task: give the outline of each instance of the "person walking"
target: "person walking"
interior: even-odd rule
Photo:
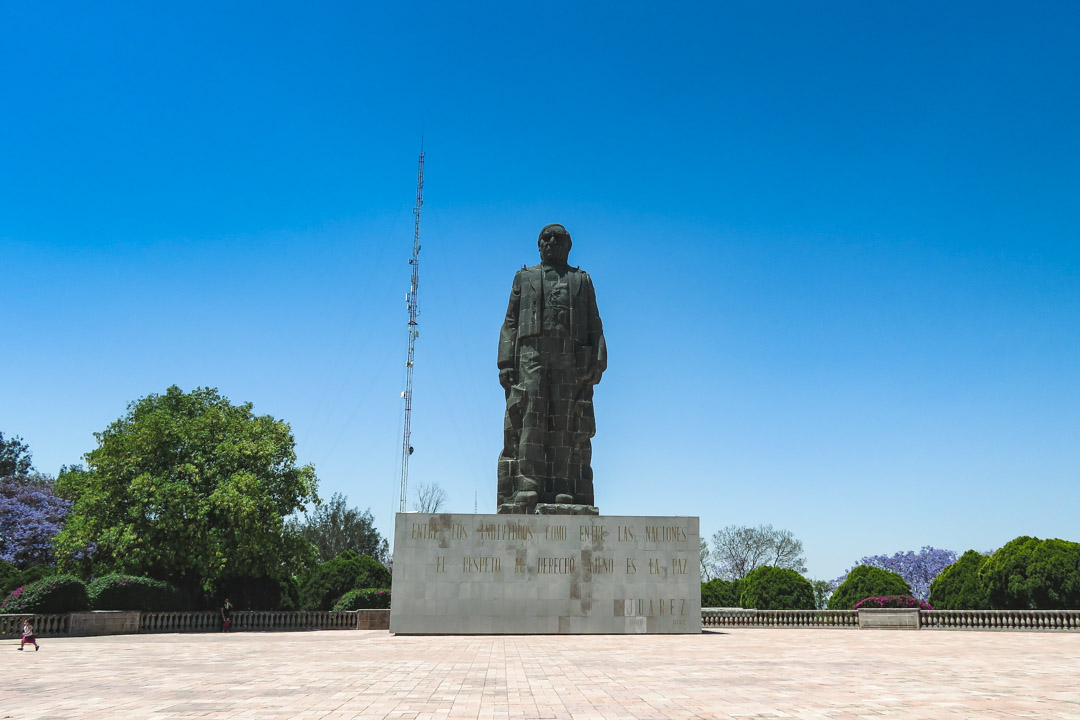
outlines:
[[[35,637],[34,630],[29,618],[24,621],[22,628],[22,639],[19,648],[21,652],[24,645],[29,643],[34,645],[36,651],[40,649]]]
[[[222,627],[222,632],[228,632],[230,628],[231,624],[232,609],[233,607],[229,599],[225,598],[221,609]]]

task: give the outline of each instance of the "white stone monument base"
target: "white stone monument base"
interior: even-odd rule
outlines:
[[[572,634],[701,633],[699,521],[697,517],[662,517],[559,515],[505,515],[400,513],[396,516],[390,632],[400,634]]]

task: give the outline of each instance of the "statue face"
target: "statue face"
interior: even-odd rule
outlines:
[[[543,237],[538,241],[538,245],[541,258],[544,263],[551,264],[566,264],[571,246],[571,241],[569,236],[561,234],[555,234]]]

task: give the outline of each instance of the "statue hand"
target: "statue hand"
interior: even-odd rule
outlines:
[[[504,368],[499,371],[499,378],[500,384],[504,389],[508,393],[517,380],[517,374],[515,368]]]

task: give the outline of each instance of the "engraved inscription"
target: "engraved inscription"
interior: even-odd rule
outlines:
[[[633,526],[618,526],[617,531],[617,537],[620,542],[633,542],[635,539]]]
[[[527,574],[527,563],[525,557],[515,557],[515,574]]]
[[[537,558],[537,573],[542,574],[568,574],[574,572],[576,566],[574,557],[547,557],[547,558]]]
[[[567,538],[567,525],[550,525],[545,528],[545,539],[551,541],[565,541]]]
[[[460,523],[456,523],[452,525],[451,534],[452,538],[456,540],[468,539],[468,531],[464,524]]]
[[[587,540],[595,542],[603,542],[608,534],[608,532],[603,526],[593,525],[581,525],[579,528],[579,539],[583,542]]]
[[[523,523],[483,523],[474,530],[480,535],[482,540],[501,541],[525,541],[532,540],[534,535],[532,527]]]
[[[614,558],[594,557],[590,564],[591,572],[594,574],[613,574],[614,570]]]
[[[675,574],[687,574],[687,559],[672,558],[672,572]]]
[[[633,558],[626,558],[626,574],[636,574],[637,571],[636,564]]]
[[[484,556],[480,557],[467,556],[463,558],[463,572],[468,573],[482,573],[484,574],[501,572],[501,558],[497,557]]]
[[[428,523],[411,523],[410,540],[438,540],[438,526],[433,521]]]
[[[679,526],[645,526],[646,541],[655,543],[664,542],[674,542],[685,543],[687,539],[685,529]]]
[[[655,558],[649,558],[649,574],[661,574],[661,564],[659,560]]]
[[[686,617],[687,599],[671,598],[663,598],[659,599],[651,598],[640,598],[636,599],[626,599],[622,601],[623,616],[643,616]]]
[[[446,556],[440,556],[436,558],[436,573],[446,573]]]

